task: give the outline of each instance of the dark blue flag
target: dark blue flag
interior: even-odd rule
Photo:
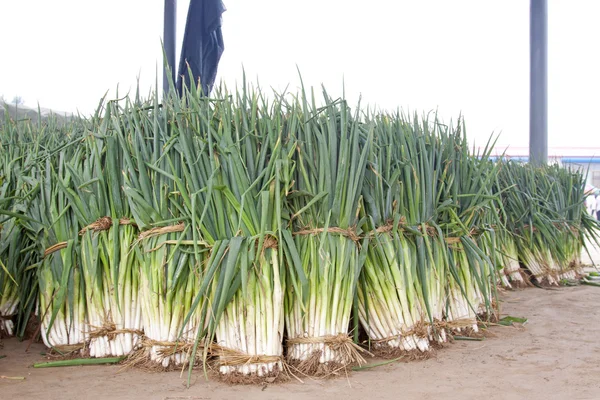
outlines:
[[[209,94],[216,79],[218,64],[224,48],[221,26],[221,17],[226,8],[221,0],[191,0],[189,6],[177,78],[177,90],[181,95],[184,78],[187,86],[190,87],[190,76],[188,72],[188,64],[193,76],[194,84],[201,83],[205,95]]]

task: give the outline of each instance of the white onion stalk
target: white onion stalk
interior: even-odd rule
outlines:
[[[281,359],[283,351],[282,345],[283,325],[283,289],[280,274],[280,266],[277,248],[264,248],[258,256],[258,260],[254,261],[254,251],[241,251],[239,257],[249,257],[247,262],[249,267],[241,270],[239,274],[245,274],[244,282],[224,311],[217,325],[216,334],[217,343],[222,350],[220,357],[221,365],[219,370],[223,374],[237,373],[247,375],[265,376],[282,371]],[[252,357],[257,357],[255,361],[250,361]],[[265,357],[264,361],[259,359]]]
[[[79,346],[83,349],[86,338],[87,321],[86,316],[86,305],[83,284],[79,267],[75,266],[75,262],[73,258],[73,244],[70,240],[66,248],[48,255],[42,264],[38,273],[39,283],[39,307],[38,311],[41,316],[41,334],[44,344],[50,348],[56,348],[60,351],[60,347],[71,346]],[[62,272],[61,276],[56,275],[57,272]]]
[[[511,282],[512,282],[519,286],[524,284],[525,282],[521,273],[521,270],[518,258],[518,253],[516,245],[514,241],[510,236],[506,235],[506,237],[502,239],[501,244],[502,242],[502,256],[504,268],[504,274],[508,277],[509,283],[504,286],[512,287]]]
[[[460,324],[451,329],[459,333],[466,327],[472,328],[474,332],[478,332],[477,317],[476,312],[479,308],[481,303],[481,295],[476,283],[474,281],[473,274],[470,267],[470,261],[465,250],[463,245],[459,242],[450,247],[451,256],[450,259],[450,266],[453,270],[448,282],[448,295],[446,309],[446,320],[450,323]]]
[[[404,351],[420,350],[424,352],[429,350],[429,342],[427,337],[421,337],[414,333],[410,334],[414,330],[416,322],[423,322],[422,313],[418,299],[414,260],[414,246],[410,246],[402,233],[390,233],[375,234],[371,240],[362,273],[364,284],[358,284],[358,300],[359,318],[370,339],[374,341],[374,348],[389,348]]]
[[[357,277],[359,272],[358,247],[352,240],[340,234],[318,233],[319,234],[300,235],[296,237],[296,245],[302,260],[302,265],[309,285],[297,292],[301,287],[295,284],[293,290],[289,285],[286,298],[286,328],[292,344],[288,346],[288,358],[293,362],[298,363],[319,355],[318,362],[322,364],[334,363],[345,366],[352,362],[344,353],[327,344],[321,339],[348,335],[348,329]],[[305,342],[293,343],[293,339],[315,339],[314,343]]]
[[[150,342],[146,347],[151,362],[167,367],[181,365],[189,361],[189,355],[186,346],[194,343],[199,327],[198,313],[195,309],[188,323],[184,327],[184,321],[190,310],[199,289],[199,275],[194,270],[194,258],[168,240],[177,240],[177,235],[167,234],[161,234],[143,240],[143,250],[140,254],[141,262],[139,297],[145,336]],[[159,344],[153,342],[164,342]]]
[[[421,273],[422,279],[421,283],[423,296],[421,300],[423,303],[423,309],[427,311],[429,322],[435,323],[444,319],[444,313],[448,270],[446,253],[448,249],[443,237],[436,236],[431,237],[426,234],[421,236],[409,236],[409,239],[414,238],[416,250],[417,268],[424,269]],[[443,343],[447,341],[447,334],[446,329],[429,326],[429,341],[434,342]],[[422,223],[421,231],[426,233],[427,227]]]
[[[82,263],[88,299],[88,311],[90,340],[89,341],[90,357],[103,357],[128,355],[140,343],[142,326],[140,305],[138,298],[139,267],[136,261],[135,252],[130,251],[130,246],[135,237],[135,229],[130,225],[120,225],[116,219],[110,229],[97,232],[89,230],[83,234],[81,247]],[[110,333],[114,331],[125,331],[117,333]]]
[[[0,288],[0,336],[3,334],[9,336],[14,336],[14,324],[11,317],[16,314],[18,306],[19,306],[18,287],[11,277],[6,274],[3,277],[3,288]],[[0,275],[5,273],[0,269]],[[2,268],[1,264],[0,268]]]

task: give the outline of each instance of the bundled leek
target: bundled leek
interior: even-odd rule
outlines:
[[[430,214],[433,210],[432,203],[435,199],[434,181],[422,181],[419,172],[414,166],[419,165],[418,155],[426,156],[424,152],[418,153],[417,148],[424,137],[418,137],[411,124],[404,121],[400,116],[392,115],[378,119],[375,140],[376,146],[369,163],[363,194],[369,219],[370,241],[365,264],[358,287],[358,300],[359,316],[376,350],[395,351],[428,351],[430,334],[428,312],[432,310],[440,310],[436,312],[437,319],[441,319],[441,285],[436,284],[432,268],[436,267],[426,255],[425,242],[429,243],[429,238],[423,238],[420,223],[430,220],[430,215],[421,217],[421,213]],[[443,262],[436,266],[443,269]],[[419,175],[415,180],[415,173]]]
[[[41,242],[44,248],[44,259],[38,268],[39,296],[38,312],[40,316],[42,339],[47,346],[62,352],[79,351],[84,349],[88,327],[84,284],[79,263],[80,258],[77,222],[68,199],[58,188],[58,179],[68,183],[70,176],[65,167],[67,152],[61,152],[58,159],[58,170],[55,171],[48,161],[40,175],[39,191],[37,197],[28,210],[28,215],[41,223]]]
[[[496,233],[505,231],[500,219],[500,197],[493,192],[492,185],[497,179],[498,167],[490,158],[494,140],[489,141],[480,154],[470,154],[467,142],[464,122],[460,120],[454,129],[445,128],[441,129],[440,139],[444,148],[442,155],[444,170],[443,179],[446,183],[444,190],[440,197],[440,203],[448,206],[441,209],[440,224],[445,232],[449,253],[448,294],[445,313],[445,324],[451,331],[462,331],[463,327],[478,332],[477,320],[497,318],[496,301],[496,283],[502,266]]]
[[[178,141],[182,154],[182,171],[172,170],[173,175],[185,177],[187,181],[176,179],[178,189],[186,200],[184,206],[193,226],[193,235],[211,247],[211,259],[206,268],[209,272],[205,279],[212,279],[212,288],[209,295],[212,305],[206,331],[209,338],[215,336],[217,345],[213,347],[215,355],[219,356],[220,372],[224,374],[259,375],[276,374],[282,370],[283,296],[285,278],[280,227],[282,223],[282,187],[289,180],[286,154],[282,154],[281,123],[281,101],[276,101],[271,105],[245,86],[233,99],[224,89],[218,90],[216,96],[223,99],[213,104],[199,97],[194,88],[190,88],[187,107],[196,111],[178,119],[179,136]]]
[[[129,271],[124,283],[130,278],[132,298],[135,289],[145,336],[139,346],[139,351],[132,355],[134,363],[142,364],[148,362],[166,368],[187,362],[200,325],[196,316],[189,316],[194,308],[193,301],[197,294],[202,273],[204,253],[191,252],[188,241],[192,239],[189,227],[182,220],[186,218],[180,213],[182,200],[171,177],[160,172],[162,168],[170,168],[169,154],[175,154],[169,144],[170,140],[167,110],[158,106],[158,101],[156,97],[143,112],[141,106],[128,103],[122,108],[111,102],[109,115],[118,145],[115,150],[123,168],[123,186],[129,211],[141,233],[135,242],[130,234],[124,244],[133,243],[128,253],[121,254],[121,262],[129,259],[126,264],[119,267],[123,271]],[[130,227],[112,219],[114,232],[124,232]],[[139,323],[138,309],[135,309],[135,324]],[[140,329],[136,326],[129,326],[130,330]],[[123,213],[127,209],[123,201]]]
[[[374,349],[409,351],[417,350],[424,351],[429,350],[428,332],[424,323],[426,319],[422,301],[420,301],[421,292],[417,276],[417,268],[416,249],[413,241],[408,240],[404,234],[399,230],[387,232],[377,232],[371,240],[362,275],[358,288],[358,306],[360,319],[374,345]]]
[[[38,261],[39,254],[35,252],[37,238],[35,232],[30,232],[27,228],[27,222],[23,216],[31,199],[32,181],[28,180],[29,169],[35,166],[38,147],[33,141],[34,136],[19,123],[6,121],[4,129],[0,129],[0,175],[0,336],[6,335],[23,337],[28,322],[35,305],[37,293],[34,264]]]
[[[18,262],[18,254],[14,254],[20,238],[20,234],[13,218],[2,224],[0,230],[0,336],[10,336],[14,335],[14,324],[12,318],[16,315],[19,304],[18,289],[18,285],[14,276],[17,269],[15,264]]]
[[[323,91],[325,107],[317,110],[314,98],[307,98],[304,92],[298,101],[291,104],[287,124],[291,142],[296,144],[294,157],[296,164],[294,189],[287,196],[293,219],[294,242],[300,256],[300,260],[289,259],[289,282],[287,286],[285,312],[288,337],[288,360],[293,363],[302,371],[312,373],[325,373],[364,360],[356,350],[348,333],[349,323],[357,281],[365,256],[359,256],[360,230],[358,218],[361,193],[367,159],[371,147],[373,132],[371,127],[361,124],[358,115],[354,116],[344,100],[334,101]]]
[[[61,185],[79,222],[81,241],[81,267],[87,300],[89,351],[91,357],[121,356],[129,354],[140,341],[142,326],[138,291],[139,271],[135,252],[130,251],[137,234],[137,230],[132,223],[127,201],[121,189],[123,177],[121,171],[123,161],[115,137],[98,135],[85,138],[85,153],[79,158],[74,158],[66,164],[72,176],[70,180]],[[107,132],[107,125],[111,120],[108,112],[104,122],[96,131]]]
[[[19,258],[19,243],[21,239],[21,233],[16,219],[2,216],[2,222],[0,222],[0,336],[12,336],[14,333],[14,324],[12,319],[16,315],[19,304],[18,287],[17,278]],[[11,209],[12,203],[9,198],[14,195],[17,180],[12,169],[15,161],[7,159],[12,155],[8,148],[4,149],[5,145],[0,148],[3,150],[0,167],[0,208],[7,209]]]
[[[525,280],[519,262],[519,256],[515,241],[511,235],[502,231],[501,236],[499,236],[499,245],[500,247],[499,252],[503,262],[502,265],[503,267],[501,272],[505,275],[502,281],[503,285],[507,287],[512,287],[514,286],[519,287],[525,285]]]
[[[472,157],[467,147],[462,123],[452,126],[441,125],[437,119],[408,119],[401,115],[387,115],[375,119],[377,125],[375,138],[376,150],[372,155],[363,192],[369,218],[370,242],[367,258],[359,286],[359,315],[375,349],[383,349],[384,354],[416,350],[426,351],[429,347],[429,341],[442,342],[446,340],[447,330],[460,330],[465,327],[477,328],[478,314],[492,314],[492,303],[495,265],[487,254],[495,254],[494,240],[477,242],[470,236],[479,231],[494,232],[488,227],[497,219],[494,204],[498,197],[492,195],[489,183],[496,175],[496,170],[488,161],[489,150],[480,157]]]

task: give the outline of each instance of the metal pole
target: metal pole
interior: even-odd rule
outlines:
[[[177,0],[164,0],[164,9],[163,42],[167,65],[170,69],[170,76],[165,65],[163,72],[163,90],[165,94],[169,91],[169,78],[175,84],[175,60],[176,38],[176,6]]]
[[[530,162],[540,165],[547,163],[548,154],[547,115],[548,96],[547,87],[547,0],[531,0],[530,7],[530,123],[529,156]]]

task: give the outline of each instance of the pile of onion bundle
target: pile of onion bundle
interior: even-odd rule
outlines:
[[[364,359],[348,334],[349,324],[357,281],[364,259],[364,253],[359,253],[359,242],[366,249],[366,240],[360,238],[359,208],[364,174],[373,136],[373,128],[359,122],[358,113],[354,116],[344,100],[333,101],[324,91],[323,107],[317,109],[315,97],[309,99],[303,91],[298,100],[290,103],[287,123],[288,141],[293,144],[295,165],[294,186],[287,196],[287,204],[292,215],[291,225],[299,259],[289,259],[289,270],[285,306],[288,361],[306,374],[326,374],[354,363],[362,363]]]
[[[283,357],[303,374],[326,375],[365,360],[356,342],[360,323],[368,335],[371,348],[386,355],[411,352],[420,356],[455,333],[465,334],[477,329],[480,319],[496,316],[496,284],[513,285],[522,278],[519,261],[540,281],[555,282],[578,273],[580,252],[587,238],[597,242],[599,224],[584,212],[583,175],[557,166],[542,167],[490,161],[491,141],[481,155],[469,152],[463,123],[445,125],[430,115],[423,118],[350,109],[345,100],[332,100],[325,91],[319,108],[314,94],[269,96],[244,84],[235,94],[219,87],[209,99],[190,87],[180,97],[174,90],[159,103],[158,95],[145,102],[128,99],[104,103],[92,119],[76,122],[66,131],[53,126],[0,126],[0,330],[15,331],[7,317],[16,313],[17,331],[22,332],[36,300],[44,343],[60,352],[87,349],[92,357],[130,355],[129,362],[164,368],[188,364],[190,368],[213,357],[219,372],[235,381],[275,375],[286,368]],[[9,138],[17,138],[19,146],[5,147]]]
[[[369,224],[366,230],[371,232],[367,257],[358,287],[359,315],[375,349],[381,349],[383,354],[429,349],[429,342],[445,342],[448,330],[457,331],[467,327],[477,331],[478,314],[493,314],[492,300],[495,281],[494,263],[487,253],[494,254],[495,243],[475,240],[475,232],[486,230],[495,218],[497,196],[492,195],[489,181],[494,179],[497,172],[487,161],[489,150],[480,157],[470,156],[461,122],[455,127],[440,124],[436,119],[409,119],[400,115],[387,115],[376,118],[375,150],[371,157],[363,192]]]
[[[513,238],[517,248],[519,260],[529,271],[539,284],[558,284],[562,278],[573,278],[581,272],[580,261],[580,253],[586,242],[597,242],[599,223],[585,212],[584,201],[584,192],[585,181],[583,174],[555,165],[541,167],[509,161],[501,163],[500,174],[496,189],[502,196],[505,224],[509,232],[513,232]]]
[[[141,319],[141,308],[138,299],[139,270],[135,252],[131,252],[131,246],[137,235],[137,229],[132,223],[127,200],[122,191],[123,177],[121,172],[123,162],[116,138],[106,135],[107,125],[111,122],[109,113],[101,125],[94,129],[96,133],[83,139],[81,146],[84,150],[79,156],[67,161],[66,166],[70,172],[69,182],[59,182],[61,188],[64,192],[79,223],[80,247],[80,266],[86,294],[87,316],[89,326],[86,335],[89,341],[87,345],[90,357],[104,357],[128,355],[140,342],[142,332]]]

